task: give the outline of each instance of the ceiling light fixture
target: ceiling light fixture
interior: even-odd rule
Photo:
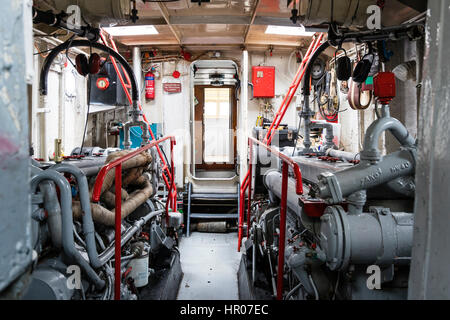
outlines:
[[[265,32],[267,34],[285,35],[294,36],[310,36],[314,35],[315,32],[308,32],[306,31],[304,26],[296,27],[282,26],[268,25]]]
[[[153,25],[138,25],[136,26],[124,26],[110,27],[104,28],[105,31],[112,36],[128,36],[149,35],[154,35],[159,33]]]

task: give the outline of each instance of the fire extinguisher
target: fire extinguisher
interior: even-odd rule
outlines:
[[[154,74],[150,71],[145,74],[145,95],[146,99],[154,99],[155,97],[155,78]]]

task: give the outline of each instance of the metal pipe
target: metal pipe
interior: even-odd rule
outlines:
[[[381,154],[378,147],[378,141],[380,136],[384,131],[389,130],[394,136],[402,146],[410,148],[414,147],[415,143],[415,139],[411,136],[410,136],[408,131],[402,123],[398,120],[389,116],[385,107],[383,113],[386,116],[378,119],[371,124],[367,130],[365,135],[364,142],[363,150],[361,152],[361,159],[364,160],[379,161],[381,157]]]
[[[48,214],[48,218],[47,222],[53,245],[57,248],[61,248],[62,242],[62,232],[61,228],[62,224],[61,217],[61,208],[58,199],[55,186],[53,182],[49,181],[44,181],[38,185],[43,193],[44,199],[44,207]]]
[[[49,168],[59,172],[63,172],[72,174],[77,180],[78,188],[82,211],[83,211],[82,217],[83,223],[83,232],[85,237],[86,247],[89,258],[90,263],[94,268],[98,268],[102,266],[102,264],[98,257],[98,253],[96,248],[95,233],[95,229],[92,217],[91,207],[90,200],[89,188],[86,176],[80,169],[74,166],[67,164],[58,164]]]
[[[61,209],[57,195],[55,186],[53,182],[49,181],[44,181],[39,184],[39,187],[43,195],[44,199],[44,209],[47,211],[48,215],[47,221],[49,230],[53,245],[58,248],[61,248],[62,243],[61,216]],[[36,175],[41,173],[43,169],[41,169],[35,165],[41,165],[33,159],[32,159],[31,171],[32,175]]]
[[[134,222],[133,226],[127,229],[122,235],[120,243],[120,246],[122,246],[129,241],[134,234],[146,223],[154,217],[163,213],[165,209],[160,209],[150,213],[138,220]],[[100,254],[99,258],[103,265],[107,262],[113,257],[115,250],[115,244],[111,244]]]
[[[323,199],[329,199],[334,203],[339,203],[343,201],[343,198],[357,191],[364,189],[369,189],[395,179],[401,176],[406,176],[413,175],[415,171],[415,156],[408,150],[400,150],[385,156],[382,160],[374,164],[367,160],[363,160],[357,165],[347,169],[334,173],[326,172],[319,175],[319,183],[312,188],[318,196]]]
[[[134,47],[133,48],[133,68],[136,79],[137,84],[138,88],[141,88],[142,69],[141,60],[141,54],[140,47],[136,46]]]
[[[273,193],[277,197],[281,200],[281,195],[282,175],[279,171],[275,170],[271,170],[266,173],[263,180],[265,187]],[[299,203],[299,197],[295,191],[295,183],[292,179],[288,179],[288,189],[287,202],[287,206],[300,217],[302,209]]]
[[[342,159],[348,161],[356,160],[360,160],[360,156],[359,153],[354,153],[345,151],[337,150],[331,148],[327,150],[326,151],[325,155]]]
[[[330,123],[326,122],[322,123],[323,122],[310,121],[309,129],[314,128],[325,128],[326,130],[325,141],[324,148],[325,150],[330,149],[331,149],[335,146],[333,142],[334,135],[333,130],[333,125]]]
[[[57,185],[60,191],[62,220],[62,245],[64,253],[70,261],[78,264],[88,277],[94,284],[97,289],[102,289],[105,285],[105,281],[101,279],[91,267],[88,262],[84,259],[80,253],[75,247],[73,232],[72,198],[70,184],[61,174],[54,170],[48,169],[31,178],[31,193],[34,194],[38,185],[45,180],[51,180]]]

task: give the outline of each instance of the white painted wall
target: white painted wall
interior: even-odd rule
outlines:
[[[48,92],[47,96],[41,96],[37,93],[34,94],[33,108],[32,141],[35,153],[34,157],[48,160],[53,157],[54,149],[54,141],[57,137],[62,139],[62,146],[64,154],[67,155],[76,147],[80,146],[82,138],[87,111],[86,102],[86,78],[79,75],[70,63],[64,64],[65,58],[57,59],[52,66],[48,75]],[[39,57],[34,59],[36,75],[39,71],[42,61]],[[33,90],[38,90],[38,81],[33,82]]]
[[[35,157],[47,159],[54,151],[54,138],[62,138],[64,153],[69,154],[74,147],[80,146],[82,138],[87,109],[86,104],[86,79],[78,74],[69,62],[66,66],[55,63],[49,75],[49,93],[46,99],[38,99],[33,108],[34,115],[33,132],[33,144],[35,148]],[[175,135],[177,143],[174,158],[176,174],[176,183],[179,188],[184,185],[190,162],[190,78],[189,74],[190,62],[181,61],[176,64],[172,62],[158,63],[158,70],[160,77],[155,80],[156,91],[154,100],[146,101],[142,89],[141,98],[144,112],[151,123],[163,123],[163,135]],[[249,64],[248,81],[251,82],[251,67],[258,65],[275,66],[276,70],[275,93],[275,98],[269,100],[276,112],[289,88],[298,66],[293,55],[291,60],[289,53],[285,54],[273,53],[273,57],[266,54],[249,52]],[[374,119],[373,105],[364,111],[355,111],[349,107],[345,96],[341,95],[341,110],[346,110],[340,114],[341,130],[341,145],[346,151],[359,152],[365,130]],[[251,133],[260,110],[260,104],[264,99],[254,99],[248,101],[248,109],[242,113],[240,101],[238,104],[238,133],[239,137],[237,149],[242,160],[247,158],[246,149],[247,138]],[[282,122],[294,127],[298,125],[298,111],[295,106],[300,104],[301,98],[298,94],[293,100]],[[173,94],[164,93],[162,89],[162,82],[178,82],[182,83],[182,92]],[[224,52],[221,58],[234,60],[242,68],[242,52]],[[173,79],[172,74],[175,69],[181,73],[181,78]],[[37,113],[37,108],[46,108],[46,113]],[[86,145],[90,145],[90,137],[86,137]],[[170,149],[165,148],[168,158]],[[43,59],[35,59],[36,64]]]

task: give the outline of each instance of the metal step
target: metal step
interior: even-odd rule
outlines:
[[[187,225],[186,234],[188,238],[190,234],[190,218],[215,219],[238,219],[239,221],[240,199],[239,195],[240,189],[240,183],[237,184],[237,193],[196,193],[198,194],[192,193],[192,183],[188,183],[188,197],[187,220]],[[237,208],[238,212],[236,213],[191,213],[191,207],[193,199],[202,200],[237,200]]]
[[[236,219],[238,218],[238,214],[236,213],[229,214],[223,213],[191,213],[190,216],[190,218],[194,218],[211,219]]]
[[[236,193],[222,193],[224,194],[216,193],[192,193],[191,195],[191,199],[198,199],[217,200],[233,200],[238,198],[238,194]]]

